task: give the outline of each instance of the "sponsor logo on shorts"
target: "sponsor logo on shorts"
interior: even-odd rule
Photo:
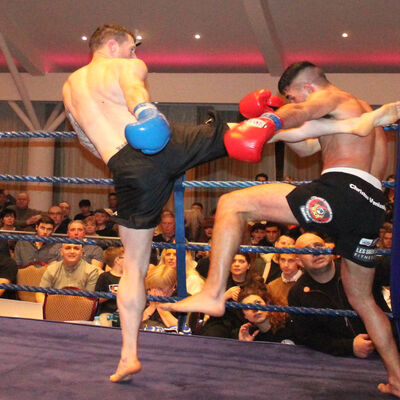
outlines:
[[[331,222],[333,215],[332,209],[327,201],[320,197],[314,196],[309,199],[305,205],[300,207],[300,210],[303,216],[307,223],[313,222],[320,223],[327,223]]]
[[[357,260],[359,260],[365,262],[373,262],[375,258],[377,250],[377,246],[378,238],[374,239],[362,238],[360,241],[353,254],[353,257]]]
[[[362,189],[358,188],[355,184],[351,183],[350,182],[349,186],[351,189],[357,192],[367,200],[374,206],[379,208],[385,211],[386,209],[385,205],[377,201],[376,201],[371,197],[366,194]]]

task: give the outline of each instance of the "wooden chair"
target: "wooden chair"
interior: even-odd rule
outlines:
[[[17,284],[22,285],[36,286],[40,286],[40,282],[43,275],[47,268],[47,266],[43,266],[38,268],[33,265],[18,269],[17,274]],[[25,301],[36,302],[35,296],[36,294],[35,292],[17,291],[17,295],[19,299]]]
[[[58,321],[91,321],[95,316],[98,304],[98,298],[90,298],[79,296],[59,295],[46,294],[44,305],[44,319]],[[65,287],[65,289],[79,290],[79,288],[69,287]]]

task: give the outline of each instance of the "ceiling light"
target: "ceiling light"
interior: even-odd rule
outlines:
[[[343,34],[342,32],[342,37],[345,38],[347,38],[349,36],[348,33],[344,32]]]
[[[136,35],[136,40],[141,40],[144,38],[140,35]]]
[[[199,34],[194,34],[194,38],[196,39],[200,39],[201,37],[201,35]]]
[[[86,41],[88,39],[87,36],[83,36],[80,38],[84,41]]]

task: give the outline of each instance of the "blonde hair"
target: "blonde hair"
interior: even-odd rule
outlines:
[[[186,269],[186,274],[188,275],[192,274],[197,275],[201,278],[200,274],[196,271],[197,262],[193,259],[192,253],[190,251],[186,251],[185,261]],[[158,264],[158,266],[164,265],[165,263],[165,256],[167,251],[171,249],[163,249],[161,253],[160,260]],[[176,252],[176,250],[172,249],[173,250]]]
[[[159,265],[157,266],[151,265],[146,276],[145,281],[145,285],[146,289],[155,288],[166,288],[164,287],[172,288],[176,284],[177,280],[177,275],[176,270],[172,267],[165,265]]]

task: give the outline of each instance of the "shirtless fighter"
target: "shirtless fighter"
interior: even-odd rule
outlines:
[[[145,302],[144,279],[148,266],[154,227],[158,224],[161,211],[170,196],[175,179],[196,165],[226,155],[224,144],[224,134],[228,127],[216,118],[214,122],[197,126],[173,125],[169,127],[164,117],[149,101],[149,94],[145,84],[147,73],[146,65],[135,56],[135,38],[131,32],[121,26],[105,25],[94,32],[89,43],[93,56],[91,63],[71,74],[63,88],[63,96],[67,114],[82,144],[105,162],[112,171],[118,200],[117,220],[120,234],[125,250],[123,273],[119,287],[118,298],[123,340],[120,362],[116,371],[109,379],[114,382],[125,380],[141,370],[141,365],[137,357],[137,337]],[[379,123],[379,119],[390,113],[390,109],[385,109],[379,114],[372,116],[369,121],[353,120],[340,121],[328,120],[310,122],[319,124],[318,130],[324,132],[353,131],[357,134],[372,124]],[[266,107],[282,104],[270,93],[264,102]],[[168,142],[169,130],[172,136]]]
[[[336,239],[336,250],[342,257],[341,273],[344,287],[350,303],[363,320],[369,335],[382,358],[388,374],[388,383],[378,385],[379,390],[400,397],[400,359],[388,319],[374,301],[371,290],[374,274],[374,258],[380,228],[384,221],[385,203],[380,183],[386,168],[387,150],[385,133],[380,128],[372,129],[370,125],[360,136],[332,132],[328,135],[313,133],[318,138],[289,144],[293,149],[303,156],[322,151],[323,170],[320,178],[310,184],[297,187],[288,184],[280,183],[257,186],[229,193],[221,197],[218,204],[211,246],[211,266],[203,292],[177,303],[164,305],[165,309],[173,311],[197,311],[212,315],[222,315],[225,309],[224,294],[230,263],[240,244],[243,230],[249,220],[267,220],[287,224],[300,224],[308,230],[321,231]],[[248,119],[225,133],[225,141],[229,155],[248,161],[258,161],[264,142],[296,136],[296,130],[304,135],[304,122],[325,117],[340,120],[359,116],[371,109],[366,103],[341,90],[330,83],[321,69],[308,62],[299,62],[288,67],[279,81],[279,90],[292,104],[285,105],[274,113],[264,113],[262,94],[256,92],[245,97],[239,107]],[[399,103],[392,103],[386,111],[391,116],[384,123],[392,123],[399,118]],[[282,127],[288,129],[274,135]],[[371,117],[372,112],[364,121]]]

